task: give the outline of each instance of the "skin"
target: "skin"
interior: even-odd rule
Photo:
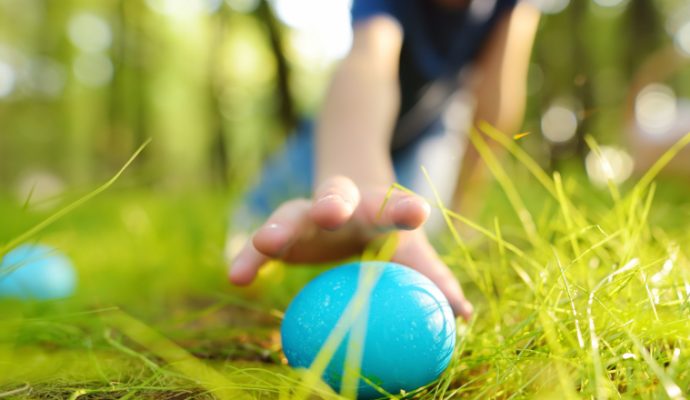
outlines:
[[[355,26],[352,50],[335,71],[317,126],[316,137],[316,185],[312,199],[293,199],[281,205],[256,232],[231,263],[230,281],[238,285],[250,285],[261,267],[273,258],[298,263],[335,261],[360,253],[369,242],[387,232],[398,231],[399,244],[392,260],[416,269],[434,281],[448,299],[456,315],[469,319],[473,311],[472,305],[465,298],[458,281],[430,244],[421,227],[429,216],[430,206],[421,197],[401,192],[394,193],[382,213],[378,214],[388,188],[395,182],[390,152],[391,136],[400,101],[398,66],[403,36],[401,28],[395,20],[386,16],[375,16]],[[522,3],[502,18],[478,61],[478,70],[483,73],[473,80],[472,88],[477,98],[477,119],[486,120],[507,132],[518,128],[524,108],[526,70],[539,15],[535,8]],[[470,155],[463,168],[476,169],[477,158]]]
[[[540,17],[539,10],[527,3],[519,3],[513,11],[499,22],[489,39],[483,53],[479,57],[476,66],[478,72],[470,84],[476,100],[475,121],[487,121],[500,131],[510,135],[517,133],[521,125],[526,104],[527,79],[530,56]],[[470,145],[463,159],[459,178],[454,197],[453,208],[466,210],[477,208],[473,202],[481,201],[481,196],[477,194],[487,180],[485,179],[486,171],[475,148]],[[475,188],[472,192],[464,190],[468,186]]]

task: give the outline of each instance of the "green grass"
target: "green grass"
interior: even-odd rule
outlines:
[[[520,151],[519,142],[503,141],[513,157],[500,164],[492,155],[485,142],[502,138],[486,126],[473,140],[497,178],[478,217],[471,219],[444,209],[448,221],[463,223],[463,235],[449,231],[437,239],[438,249],[462,282],[477,311],[470,324],[458,323],[459,344],[449,369],[437,382],[410,395],[419,399],[474,398],[680,398],[690,391],[690,230],[690,203],[687,199],[687,182],[667,179],[652,183],[656,170],[636,184],[602,190],[591,187],[579,168],[547,175]],[[173,194],[122,188],[117,185],[38,232],[30,240],[53,244],[70,256],[79,270],[80,282],[77,294],[69,300],[35,303],[0,300],[0,398],[148,398],[152,399],[209,398],[289,398],[301,389],[316,390],[326,397],[335,397],[320,382],[305,388],[309,376],[288,369],[281,354],[278,333],[281,314],[293,295],[322,268],[270,266],[253,287],[240,290],[227,285],[221,257],[228,197],[219,193]],[[28,209],[6,197],[0,197],[0,243],[8,243],[52,214]]]

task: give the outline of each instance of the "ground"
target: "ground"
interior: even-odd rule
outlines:
[[[463,233],[456,237],[449,229],[436,239],[436,245],[459,278],[476,308],[476,316],[469,324],[458,323],[459,344],[450,367],[439,381],[410,395],[420,399],[542,397],[577,398],[581,397],[680,398],[690,390],[690,265],[688,261],[690,210],[685,181],[664,177],[655,184],[645,177],[620,188],[594,188],[578,168],[566,169],[560,174],[543,174],[513,145],[511,160],[502,165],[489,162],[499,179],[487,195],[481,213],[469,220],[449,212],[448,219],[464,223]],[[300,287],[323,268],[270,266],[255,285],[246,289],[233,288],[226,282],[222,253],[229,194],[208,192],[175,195],[151,189],[124,189],[116,185],[31,238],[57,247],[72,259],[80,274],[77,295],[67,300],[31,303],[0,299],[0,398],[139,398],[162,399],[203,398],[284,398],[295,394],[302,376],[288,367],[280,351],[279,328],[283,310]],[[0,243],[6,243],[56,211],[24,208],[6,192],[0,196]]]

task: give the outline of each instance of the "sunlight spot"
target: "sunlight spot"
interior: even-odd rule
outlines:
[[[591,345],[592,349],[596,351],[597,350],[599,349],[599,341],[597,336],[593,335],[592,334],[591,341]]]
[[[223,2],[222,0],[146,0],[146,5],[153,11],[166,16],[178,18],[191,18],[196,17],[202,14],[213,14],[220,8]]]
[[[676,347],[677,348],[674,348],[671,362],[674,364],[678,362],[680,356],[681,350],[680,352],[680,348]]]
[[[677,115],[677,108],[676,97],[672,89],[665,85],[655,83],[647,86],[641,90],[636,99],[635,104],[635,118],[642,131],[650,135],[655,136],[663,135],[667,134],[675,122]]]
[[[616,184],[620,184],[630,177],[633,170],[634,162],[632,158],[628,153],[621,149],[610,146],[600,146],[601,157],[591,150],[585,158],[586,171],[591,181],[595,184],[601,186],[606,186],[609,180]]]
[[[4,62],[0,60],[0,98],[7,97],[12,93],[15,87],[17,77],[14,68],[8,63]]]
[[[337,31],[333,30],[323,34],[318,31],[294,31],[288,36],[290,45],[303,61],[308,64],[322,66],[335,60],[342,59],[348,52],[352,43],[352,33],[349,27],[341,31]]]
[[[657,283],[661,282],[664,278],[668,276],[673,268],[675,263],[677,259],[678,251],[678,246],[674,243],[669,250],[670,254],[668,259],[666,259],[662,267],[662,270],[653,275],[651,279],[652,283]]]
[[[350,48],[352,43],[352,31],[350,21],[350,0],[334,0],[330,1],[310,0],[272,0],[277,15],[280,20],[295,30],[289,37],[290,44],[297,53],[306,58],[306,62],[328,62],[345,57]]]
[[[279,19],[292,28],[300,30],[304,30],[316,27],[324,27],[336,21],[349,21],[349,11],[351,4],[351,0],[334,0],[330,1],[314,0],[271,0]]]
[[[271,69],[271,65],[266,56],[256,44],[256,43],[249,38],[240,36],[237,36],[227,44],[227,54],[233,61],[232,67],[228,74],[239,82],[247,83],[256,82],[264,82],[270,79]]]
[[[530,0],[530,2],[537,6],[544,14],[556,14],[561,12],[567,8],[570,3],[570,0]]]
[[[547,271],[545,270],[543,270],[539,272],[539,276],[542,280],[542,282],[546,282],[549,277],[549,275]]]
[[[78,81],[86,86],[95,87],[101,87],[107,85],[111,80],[113,76],[113,66],[111,61],[107,56],[100,54],[90,54],[86,53],[78,56],[75,60],[73,66],[73,72]]]
[[[111,46],[112,40],[112,33],[109,25],[104,18],[93,13],[87,12],[79,12],[71,17],[68,24],[68,35],[71,42],[74,46],[85,52],[100,52],[105,51]]]
[[[593,0],[596,7],[591,8],[592,13],[600,17],[607,18],[617,17],[625,11],[628,4],[630,0]]]
[[[667,391],[667,395],[672,399],[681,398],[683,398],[682,393],[682,389],[681,391],[680,387],[673,383],[670,383],[667,388],[666,391]]]
[[[620,5],[626,1],[627,0],[593,0],[596,4],[602,7],[615,7]]]
[[[686,57],[690,57],[690,21],[688,21],[680,27],[674,36],[674,42],[677,49]]]
[[[542,134],[550,141],[554,143],[563,143],[567,142],[573,138],[577,130],[578,124],[576,113],[570,108],[564,105],[554,104],[543,114],[541,121]]]

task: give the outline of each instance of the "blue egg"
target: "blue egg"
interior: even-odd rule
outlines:
[[[357,343],[363,349],[360,374],[389,393],[396,394],[402,390],[411,391],[436,380],[447,367],[453,354],[456,338],[455,319],[449,303],[437,286],[419,272],[399,264],[384,262],[357,262],[334,268],[320,275],[303,288],[290,304],[285,314],[281,329],[282,345],[289,364],[296,368],[309,368],[355,295],[361,274],[378,277],[370,288],[369,306],[364,343]],[[354,335],[350,328],[324,372],[323,379],[336,390],[340,390],[350,335]],[[358,398],[364,399],[381,397],[381,393],[362,379],[358,379]]]
[[[29,244],[20,246],[7,253],[0,261],[0,297],[11,298],[43,300],[65,298],[73,294],[77,280],[76,273],[69,259],[55,249],[50,246]]]

